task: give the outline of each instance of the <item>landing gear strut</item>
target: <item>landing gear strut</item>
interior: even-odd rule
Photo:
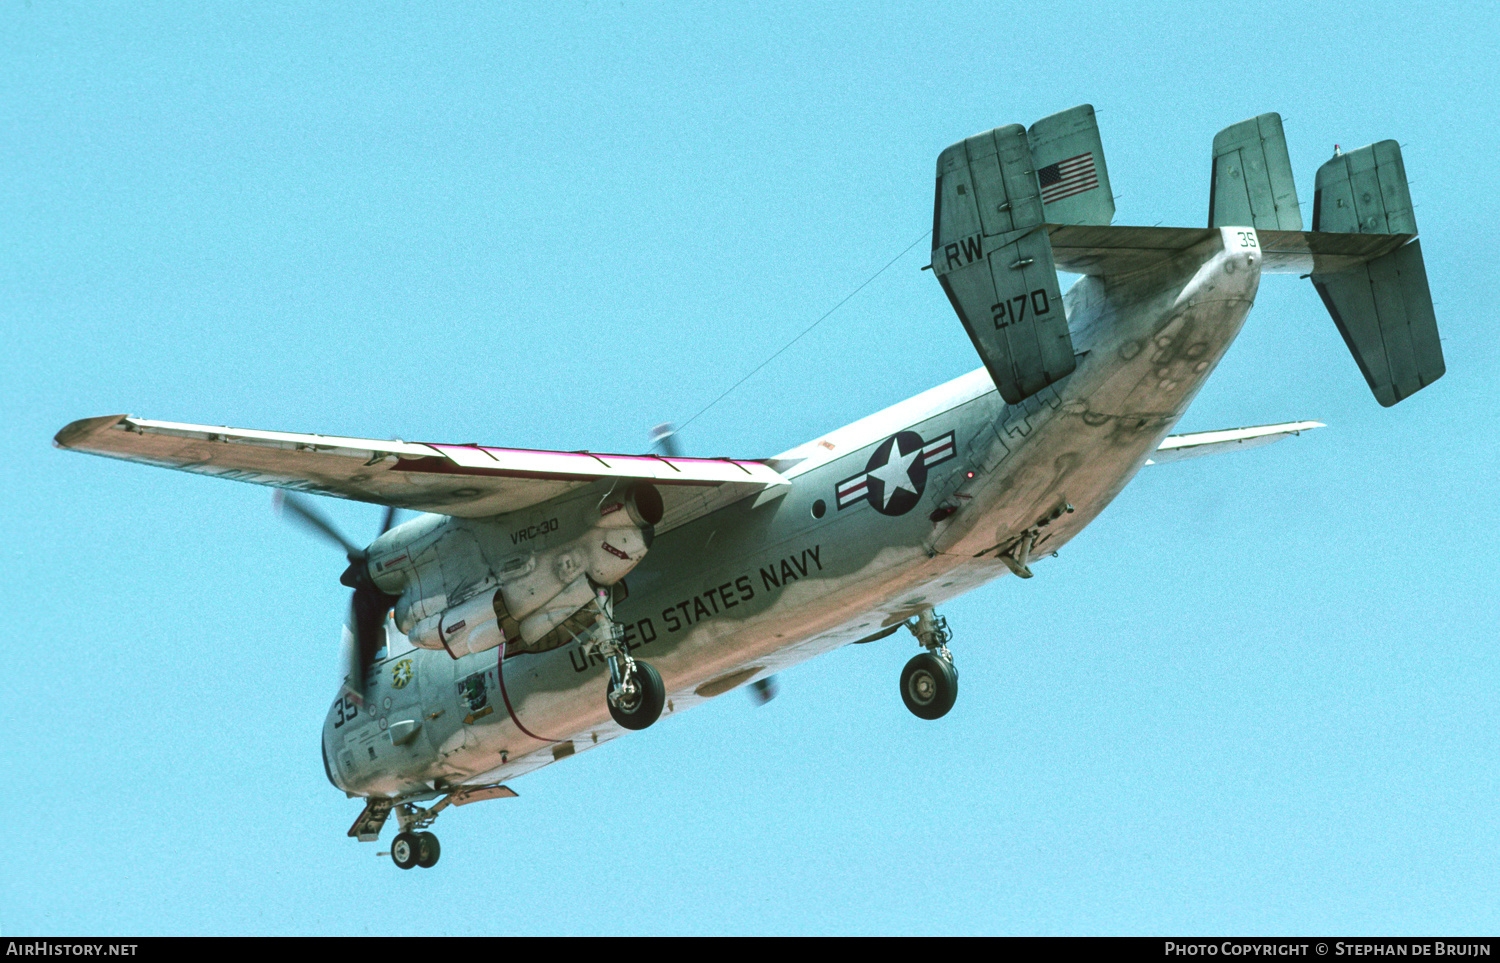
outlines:
[[[616,723],[626,729],[641,730],[650,726],[659,718],[666,701],[665,687],[658,672],[647,663],[631,657],[623,640],[623,634],[612,618],[612,610],[607,591],[601,590],[598,596],[600,612],[596,619],[595,645],[599,654],[606,659],[610,675],[606,696],[608,711]]]
[[[902,670],[900,684],[902,698],[908,709],[919,718],[933,720],[944,716],[953,707],[957,694],[957,673],[947,643],[952,637],[945,619],[936,616],[930,608],[919,613],[915,625],[907,625],[927,651],[912,658]]]

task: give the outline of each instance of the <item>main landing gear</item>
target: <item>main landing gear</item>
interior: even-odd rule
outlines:
[[[945,619],[939,617],[929,608],[919,614],[915,623],[907,625],[919,641],[928,651],[913,657],[902,670],[900,684],[903,701],[912,713],[922,719],[935,720],[945,715],[952,707],[956,699],[958,674],[953,663],[953,657],[947,646],[952,636]]]
[[[641,730],[650,726],[659,718],[666,701],[665,687],[658,672],[647,663],[631,657],[618,624],[612,620],[612,608],[607,591],[601,590],[598,595],[599,613],[596,619],[595,640],[593,644],[608,665],[610,677],[606,693],[607,708],[615,722],[625,729]]]
[[[610,679],[606,698],[611,717],[622,727],[633,730],[646,729],[659,718],[665,703],[665,687],[657,671],[648,664],[625,655],[621,657],[609,657]]]

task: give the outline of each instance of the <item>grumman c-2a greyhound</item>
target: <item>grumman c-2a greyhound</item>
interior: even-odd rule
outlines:
[[[1229,127],[1214,138],[1207,228],[1112,227],[1114,204],[1093,109],[1084,105],[1025,126],[1003,126],[956,143],[938,156],[931,267],[984,364],[980,369],[767,460],[641,456],[399,442],[186,425],[115,416],[75,421],[55,437],[59,447],[221,477],[429,513],[386,530],[365,549],[348,542],[295,495],[285,505],[343,545],[350,563],[341,580],[352,589],[350,672],[326,719],[321,745],[329,781],[366,802],[349,835],[375,841],[392,811],[400,823],[390,853],[400,868],[435,864],[440,848],[428,827],[446,807],[514,794],[504,782],[697,704],[844,644],[871,642],[909,628],[921,650],[900,672],[900,696],[916,716],[937,720],[953,706],[959,685],[949,630],[934,606],[1008,573],[1029,579],[1032,567],[1081,532],[1143,466],[1273,441],[1318,424],[1307,422],[1168,437],[1242,326],[1265,272],[1309,276],[1380,404],[1390,406],[1442,376],[1444,366],[1400,151],[1392,140],[1336,155],[1318,170],[1311,231],[1304,231],[1279,116],[1270,113]],[[1062,295],[1057,270],[1084,276]]]

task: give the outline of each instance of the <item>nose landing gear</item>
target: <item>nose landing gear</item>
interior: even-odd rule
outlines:
[[[428,830],[417,834],[418,849],[417,864],[423,868],[430,868],[436,864],[440,856],[441,850],[437,837]]]
[[[438,862],[441,850],[437,837],[423,828],[435,820],[438,807],[423,809],[407,802],[394,809],[402,830],[393,839],[390,854],[395,865],[404,870],[418,866],[429,869]]]
[[[953,638],[945,619],[936,616],[932,609],[926,609],[919,614],[915,624],[908,626],[919,641],[928,651],[913,657],[902,670],[900,684],[903,702],[914,715],[926,720],[935,720],[945,715],[952,707],[956,699],[958,674],[946,643]]]

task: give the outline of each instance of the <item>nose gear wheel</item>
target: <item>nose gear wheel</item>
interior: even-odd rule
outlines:
[[[416,834],[418,853],[416,859],[417,865],[423,868],[430,868],[438,862],[441,850],[437,837],[433,833],[426,831]]]
[[[401,832],[393,840],[391,850],[391,857],[396,866],[404,870],[410,869],[417,865],[419,854],[419,844],[415,835],[407,832]]]

